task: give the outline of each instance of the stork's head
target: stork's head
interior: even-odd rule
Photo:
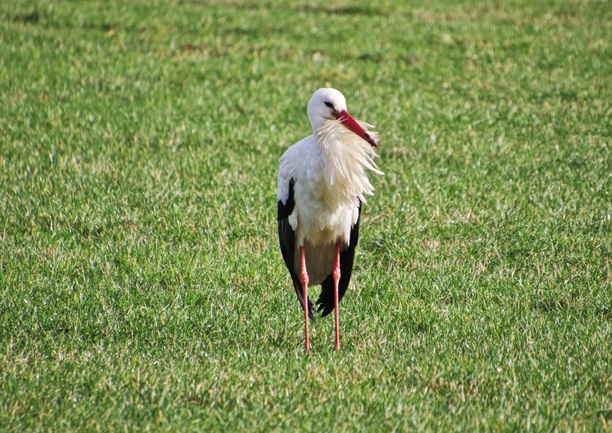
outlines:
[[[314,93],[308,104],[308,114],[314,133],[328,121],[334,121],[339,120],[342,125],[375,147],[379,147],[373,137],[348,113],[345,98],[339,91],[329,88],[321,88]]]

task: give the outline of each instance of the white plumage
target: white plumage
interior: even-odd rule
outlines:
[[[348,114],[344,96],[337,90],[327,88],[316,90],[308,104],[308,114],[314,133],[290,147],[281,158],[278,177],[279,235],[283,256],[292,275],[297,293],[303,305],[305,300],[298,287],[296,276],[302,277],[300,286],[304,286],[304,275],[306,271],[306,286],[321,284],[330,276],[338,265],[340,253],[350,250],[350,265],[351,269],[355,245],[351,245],[351,235],[353,231],[356,245],[361,203],[366,203],[365,195],[373,195],[374,189],[367,176],[367,171],[382,174],[373,159],[377,156],[374,150],[376,135],[368,130],[372,125],[356,121]],[[320,298],[318,304],[329,313],[330,309]],[[338,290],[339,275],[334,279],[335,290]],[[351,270],[342,269],[342,274],[348,272],[347,285]],[[305,270],[302,266],[302,253],[305,257]],[[308,287],[300,287],[305,293]],[[337,301],[335,307],[337,316]]]
[[[370,170],[378,174],[383,174],[372,159],[377,157],[373,146],[345,127],[340,120],[325,115],[330,109],[321,102],[329,99],[338,111],[347,110],[344,96],[337,90],[327,88],[316,91],[308,105],[308,112],[314,133],[296,143],[287,150],[280,160],[277,200],[285,202],[288,196],[289,179],[293,178],[295,182],[295,208],[290,217],[291,226],[297,232],[296,243],[301,246],[305,238],[314,245],[334,244],[338,237],[344,242],[348,242],[350,229],[356,222],[359,201],[366,203],[365,195],[372,195],[374,191],[365,171]],[[372,126],[362,122],[358,122],[364,130]],[[376,134],[370,132],[370,136],[375,140]],[[325,110],[318,110],[321,105]]]

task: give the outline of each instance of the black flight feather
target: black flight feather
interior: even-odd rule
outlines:
[[[290,273],[293,283],[300,305],[304,306],[303,299],[302,285],[299,277],[294,268],[295,238],[295,232],[289,222],[289,217],[293,211],[295,205],[294,196],[294,180],[291,179],[289,185],[289,195],[284,205],[281,199],[278,202],[278,210],[277,214],[279,242],[282,255],[286,265]],[[317,322],[314,315],[314,307],[312,302],[308,299],[309,317],[313,322]]]

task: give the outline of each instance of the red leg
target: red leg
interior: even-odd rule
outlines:
[[[336,244],[334,264],[332,275],[334,286],[334,306],[335,328],[335,349],[338,350],[340,349],[339,329],[339,310],[338,306],[339,302],[339,282],[341,274],[340,267],[340,240]]]
[[[304,322],[305,342],[305,350],[308,355],[310,347],[309,338],[309,325],[308,302],[308,287],[309,279],[306,267],[306,262],[305,258],[304,247],[300,245],[301,265],[301,278],[303,293]]]

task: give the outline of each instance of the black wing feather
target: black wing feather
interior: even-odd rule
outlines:
[[[357,221],[351,230],[350,237],[350,241],[347,249],[341,252],[340,257],[340,266],[341,274],[339,284],[338,298],[340,302],[348,287],[352,272],[356,247],[358,242],[359,232],[359,227],[361,208],[361,202],[359,202],[359,211]],[[334,285],[331,273],[322,283],[322,290],[317,301],[318,311],[323,310],[322,317],[326,316],[332,312],[334,308]]]
[[[302,285],[299,277],[295,271],[294,267],[295,239],[295,232],[289,222],[289,217],[293,211],[295,205],[294,196],[294,180],[291,179],[289,185],[289,195],[284,205],[280,199],[278,202],[278,210],[277,214],[279,242],[282,255],[286,265],[290,273],[299,303],[303,307],[303,298]],[[308,299],[309,312],[309,316],[312,321],[315,321],[313,303]]]

